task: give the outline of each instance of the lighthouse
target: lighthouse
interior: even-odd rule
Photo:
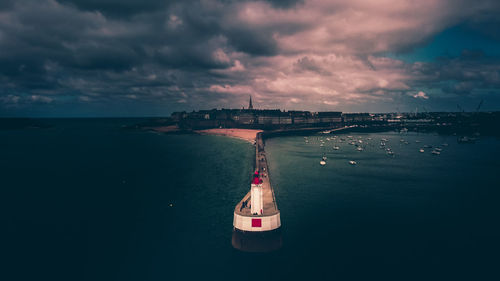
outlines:
[[[262,215],[263,213],[263,186],[262,181],[259,177],[259,175],[258,171],[255,171],[253,181],[252,179],[251,188],[251,214],[254,215]]]

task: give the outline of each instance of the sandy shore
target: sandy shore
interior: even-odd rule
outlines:
[[[227,136],[242,139],[251,142],[255,141],[257,133],[262,132],[262,130],[244,129],[236,129],[232,128],[234,129],[214,129],[200,130],[194,131],[200,134],[212,135],[216,135]]]

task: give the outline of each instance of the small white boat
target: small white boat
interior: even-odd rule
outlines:
[[[440,155],[441,152],[439,151],[433,150],[431,153],[435,155]]]
[[[361,147],[357,147],[356,151],[357,150],[358,151],[362,151],[365,150]]]
[[[325,145],[321,143],[320,146],[321,147],[323,147]]]
[[[334,151],[335,150],[339,150],[341,148],[338,146],[333,146]]]
[[[354,165],[358,164],[357,163],[356,161],[351,160],[350,159],[349,164]]]
[[[472,137],[464,136],[457,138],[458,143],[475,143],[476,139],[477,138]]]
[[[326,161],[322,160],[320,162],[321,167],[322,166],[326,165]]]
[[[419,149],[420,154],[421,153],[424,153],[425,152],[424,149]]]
[[[327,159],[326,155],[325,157],[324,155],[322,158],[323,161],[326,161]]]

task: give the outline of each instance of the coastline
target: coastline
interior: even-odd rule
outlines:
[[[196,130],[193,132],[203,135],[213,135],[224,136],[241,139],[247,141],[253,144],[256,140],[257,133],[262,132],[264,131],[262,130],[250,129],[245,129],[231,128],[227,129],[217,128],[215,129]]]
[[[149,126],[143,127],[143,129],[148,130],[150,130],[161,133],[176,133],[181,131],[181,129],[176,125],[170,125],[168,126]]]

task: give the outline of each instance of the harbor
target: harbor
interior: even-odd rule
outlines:
[[[281,231],[281,215],[271,181],[267,154],[265,150],[265,142],[269,139],[281,139],[285,137],[294,139],[304,134],[304,145],[316,147],[316,151],[310,154],[322,154],[320,165],[325,167],[329,162],[333,162],[334,172],[345,172],[345,166],[357,166],[359,161],[364,169],[368,168],[364,151],[367,150],[369,154],[376,155],[382,159],[398,157],[410,158],[410,150],[415,154],[424,151],[420,144],[425,137],[417,133],[410,133],[404,129],[381,138],[377,138],[377,133],[357,133],[359,126],[353,125],[336,128],[324,129],[324,128],[263,131],[255,131],[255,166],[254,173],[250,182],[250,189],[234,208],[232,246],[238,250],[250,252],[264,252],[275,251],[283,246]],[[440,155],[444,147],[448,147],[447,143],[437,144],[433,142],[431,146],[425,143],[424,148],[434,148],[427,154]],[[234,135],[233,130],[228,136],[242,138]],[[415,144],[412,146],[408,140]],[[222,134],[222,130],[216,134]],[[242,133],[250,133],[246,131]]]
[[[141,280],[146,275],[168,280],[233,279],[244,274],[243,280],[267,276],[278,279],[317,279],[333,274],[340,279],[370,280],[390,267],[390,274],[404,278],[409,273],[422,280],[431,275],[443,280],[458,279],[462,276],[487,280],[488,263],[493,266],[500,229],[494,224],[500,211],[497,202],[500,141],[495,137],[480,136],[471,144],[456,136],[413,132],[355,132],[332,134],[315,134],[304,136],[263,137],[267,172],[280,214],[281,227],[273,231],[256,232],[233,230],[235,207],[250,190],[257,159],[257,148],[242,139],[206,135],[139,132],[118,129],[131,120],[90,120],[39,120],[57,129],[32,129],[24,131],[0,131],[4,161],[0,161],[5,175],[4,215],[15,215],[19,223],[8,223],[6,256],[11,257],[6,266],[21,275],[28,250],[35,249],[39,251],[28,257],[36,272],[52,273],[54,261],[63,267],[59,274],[66,277],[83,270],[80,265],[87,264],[90,276],[100,276],[108,280]],[[365,148],[360,152],[350,143],[352,139]],[[86,256],[77,245],[91,245]],[[328,158],[325,167],[318,164],[323,154]],[[442,148],[441,155],[432,155],[433,148]],[[30,162],[19,156],[21,152],[32,157]],[[259,273],[248,273],[249,268],[262,268]],[[395,153],[392,157],[386,153],[387,147]],[[95,182],[106,182],[105,189]],[[35,277],[22,275],[27,281]],[[385,149],[379,147],[383,140]],[[352,159],[357,165],[348,164]],[[272,251],[264,254],[254,252]]]

